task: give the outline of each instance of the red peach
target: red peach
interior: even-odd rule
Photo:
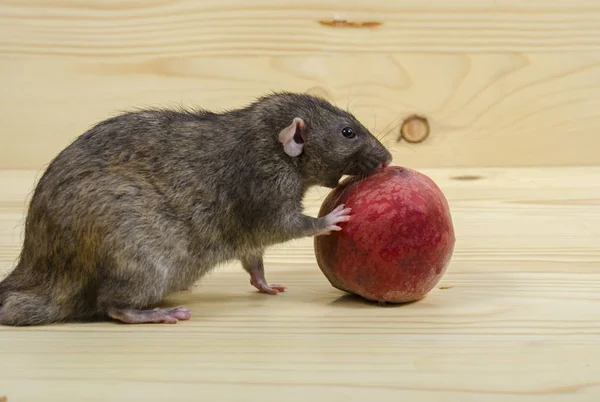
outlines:
[[[350,177],[342,181],[339,186],[330,192],[324,201],[318,215],[324,216],[341,204],[352,209],[350,220],[341,224],[342,231],[335,231],[328,235],[316,236],[314,240],[315,253],[318,265],[333,287],[346,292],[355,294],[372,301],[399,303],[415,301],[422,298],[435,287],[447,269],[454,250],[455,236],[451,215],[447,201],[439,187],[427,176],[414,170],[398,166],[389,166],[362,180]]]

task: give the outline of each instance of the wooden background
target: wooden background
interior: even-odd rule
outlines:
[[[240,107],[262,93],[280,89],[318,93],[355,113],[394,150],[395,163],[418,167],[589,165],[599,163],[600,95],[600,2],[593,0],[454,0],[359,0],[335,1],[221,0],[217,1],[167,0],[124,1],[108,0],[0,0],[0,169],[42,168],[61,149],[95,122],[128,109],[149,106],[200,106],[213,109]],[[422,144],[397,143],[400,122],[412,112],[428,117],[432,134]]]

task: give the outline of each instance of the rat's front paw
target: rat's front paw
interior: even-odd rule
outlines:
[[[341,204],[323,218],[325,223],[325,228],[317,231],[316,236],[323,235],[327,235],[334,231],[340,231],[341,227],[337,224],[350,220],[350,214],[351,208],[345,208],[345,204]]]

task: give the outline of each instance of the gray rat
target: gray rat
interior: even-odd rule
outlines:
[[[303,214],[303,197],[311,186],[335,187],[343,175],[368,175],[392,162],[392,155],[354,116],[323,99],[306,94],[279,92],[262,96],[243,108],[221,112],[153,109],[126,112],[98,123],[80,136],[53,159],[36,186],[27,213],[23,245],[16,268],[0,283],[0,323],[7,325],[35,325],[84,320],[111,319],[126,323],[174,323],[192,317],[187,308],[156,309],[157,305],[168,295],[188,288],[214,267],[229,261],[239,261],[250,276],[250,282],[261,292],[273,295],[286,289],[280,285],[266,283],[262,256],[269,246],[303,237],[325,235],[341,228],[340,224],[350,218],[350,210],[342,205],[325,217],[317,218]]]

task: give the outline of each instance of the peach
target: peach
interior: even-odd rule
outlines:
[[[389,166],[361,180],[349,176],[327,195],[319,211],[319,216],[324,216],[341,204],[351,208],[350,220],[340,224],[341,230],[314,238],[315,255],[319,267],[332,286],[340,290],[358,295],[368,300],[393,303],[404,303],[421,299],[437,285],[449,265],[455,244],[455,235],[450,211],[446,198],[440,189],[429,177],[412,169],[398,166]]]

